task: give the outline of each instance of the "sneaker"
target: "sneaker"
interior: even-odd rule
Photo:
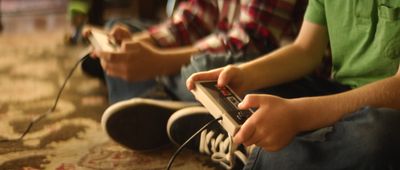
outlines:
[[[210,155],[212,160],[218,163],[227,169],[230,169],[244,166],[247,161],[247,153],[246,148],[241,144],[238,148],[232,143],[232,139],[222,127],[219,123],[212,124],[204,130],[190,142],[185,146],[190,149],[203,154]],[[173,143],[177,145],[181,145],[195,133],[206,124],[214,119],[210,114],[206,108],[199,106],[194,107],[188,107],[175,112],[169,119],[167,125],[167,132],[168,136]],[[241,161],[234,161],[237,157]]]
[[[82,62],[81,66],[82,72],[89,76],[100,79],[101,81],[105,82],[104,72],[100,63],[100,60],[97,58],[88,57]]]
[[[176,111],[185,107],[196,105],[198,103],[192,103],[168,101],[136,98],[128,100],[119,102],[114,104],[107,108],[102,117],[101,124],[107,135],[114,141],[129,149],[139,151],[149,151],[157,149],[170,143],[165,130],[168,118]]]

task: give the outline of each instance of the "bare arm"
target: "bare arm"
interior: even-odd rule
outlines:
[[[295,42],[272,53],[266,55],[251,62],[249,62],[239,66],[241,68],[248,78],[244,81],[242,89],[257,89],[265,87],[268,87],[300,78],[313,71],[321,63],[323,55],[328,43],[327,31],[325,27],[305,21]]]
[[[191,56],[199,51],[196,47],[192,46],[187,46],[171,48],[162,48],[158,47],[150,36],[148,32],[140,32],[142,33],[137,33],[132,36],[132,41],[127,43],[123,44],[124,51],[133,51],[139,47],[143,50],[137,55],[150,55],[158,59],[160,64],[155,70],[157,72],[157,75],[168,75],[173,74],[180,70],[183,65],[189,63]]]
[[[289,144],[292,139],[300,132],[308,131],[332,125],[345,116],[365,106],[383,107],[400,109],[400,88],[400,68],[396,75],[379,81],[374,82],[359,88],[346,92],[333,95],[316,97],[308,97],[293,99],[284,99],[276,96],[253,94],[247,95],[243,101],[239,106],[242,110],[254,107],[258,108],[254,114],[243,124],[240,130],[234,137],[234,142],[249,145],[255,144],[269,151],[276,151],[281,149],[285,146]]]
[[[138,41],[123,41],[119,51],[110,53],[103,52],[99,53],[101,64],[104,70],[107,75],[121,78],[128,81],[140,81],[152,79],[161,75],[169,75],[177,73],[183,65],[189,63],[191,55],[197,51],[197,49],[192,47],[186,47],[174,48],[163,50],[154,46],[150,43],[145,41],[142,42]]]
[[[194,82],[204,80],[217,80],[219,85],[221,86],[229,84],[237,93],[241,93],[245,91],[269,87],[282,83],[297,79],[302,77],[314,70],[321,62],[325,50],[328,42],[327,31],[325,27],[304,21],[303,25],[298,37],[294,43],[279,49],[269,54],[267,54],[259,58],[237,66],[230,65],[225,67],[203,72],[196,73],[189,77],[187,81],[187,88],[190,90],[194,89]]]
[[[315,119],[320,120],[308,124],[304,124],[303,130],[309,130],[326,126],[332,124],[349,113],[353,112],[364,106],[383,107],[398,109],[400,109],[400,66],[397,74],[391,77],[375,82],[366,85],[350,91],[338,94],[326,96],[294,99],[294,103],[298,103],[297,108],[300,112],[308,114],[307,119]]]
[[[170,75],[175,73],[179,71],[183,65],[184,65],[190,62],[190,57],[194,54],[198,52],[198,49],[192,46],[178,47],[174,48],[162,49],[155,46],[147,42],[145,42],[141,44],[141,45],[152,54],[158,57],[159,59],[159,66],[157,70],[159,70],[158,76],[159,75]]]

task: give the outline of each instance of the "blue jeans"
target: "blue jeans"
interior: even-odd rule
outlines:
[[[369,170],[400,169],[399,159],[400,147],[400,111],[386,108],[382,108],[364,107],[341,120],[332,126],[299,136],[289,145],[280,151],[276,152],[269,152],[257,147],[253,152],[249,159],[248,163],[244,169],[282,170],[335,170],[339,169],[364,170]]]
[[[332,126],[299,135],[285,148],[277,152],[269,152],[257,147],[253,150],[244,169],[280,170],[326,170],[349,169],[354,170],[363,169],[399,169],[400,165],[398,155],[400,152],[400,111],[394,109],[382,108],[364,107],[344,118]],[[257,92],[267,93],[290,98],[306,96],[313,96],[337,93],[351,88],[335,83],[324,80],[307,77],[307,78],[272,88],[259,91]]]

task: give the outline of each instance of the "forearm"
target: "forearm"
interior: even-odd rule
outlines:
[[[266,55],[251,62],[246,63],[239,66],[243,71],[246,75],[246,80],[244,84],[242,89],[251,90],[269,87],[286,82],[300,78],[308,74],[314,70],[321,63],[322,57],[322,52],[313,52],[307,51],[295,44],[291,44],[276,51],[270,54]]]
[[[293,99],[293,102],[297,103],[299,113],[303,113],[307,116],[301,116],[302,118],[310,120],[317,120],[315,121],[299,121],[302,122],[310,122],[310,124],[302,125],[302,130],[311,130],[331,125],[348,114],[349,114],[364,106],[383,107],[398,109],[400,109],[400,76],[394,76],[389,78],[369,84],[359,88],[343,93],[327,96]]]
[[[164,61],[161,68],[162,75],[163,74],[167,75],[175,73],[180,70],[181,66],[185,64],[189,63],[190,59],[191,56],[199,51],[196,47],[192,46],[179,47],[173,48],[161,48],[157,46],[155,41],[151,38],[150,34],[146,31],[144,31],[134,35],[133,38],[136,41],[138,41],[151,50],[156,55],[161,58],[162,61]]]
[[[150,47],[154,53],[153,54],[160,58],[160,62],[158,63],[159,67],[159,70],[160,74],[165,75],[169,75],[177,73],[181,68],[184,65],[188,64],[190,61],[190,59],[193,54],[198,52],[198,49],[192,46],[190,46],[175,48],[161,49],[153,46],[151,47]]]
[[[264,56],[258,59],[240,66],[245,71],[243,71],[246,75],[246,80],[241,89],[250,90],[268,87],[300,78],[306,75],[317,68],[317,67],[321,62],[328,43],[327,29],[325,27],[309,22],[305,21],[297,38],[294,43],[280,49],[270,54]]]
[[[155,45],[155,43],[153,39],[151,37],[149,32],[147,31],[140,31],[142,32],[134,33],[132,36],[132,41],[140,42],[144,42],[150,44]]]
[[[139,57],[143,59],[135,59],[138,61],[130,61],[136,63],[145,63],[144,61],[148,62],[148,67],[146,72],[142,79],[149,78],[153,78],[157,76],[164,75],[171,75],[176,73],[180,70],[182,66],[190,62],[190,58],[194,53],[199,52],[197,48],[191,46],[172,48],[161,48],[156,45],[154,40],[153,40],[148,32],[141,32],[132,36],[132,40],[122,43],[121,51],[129,53],[134,57]]]
[[[188,47],[183,47],[165,50],[161,51],[162,56],[166,58],[166,63],[163,72],[166,75],[174,74],[176,73],[180,70],[182,66],[188,64],[192,55],[198,52],[198,49],[192,46],[186,46]]]

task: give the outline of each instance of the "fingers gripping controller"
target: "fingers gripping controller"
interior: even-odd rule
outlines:
[[[230,87],[226,86],[222,87],[218,87],[216,81],[200,81],[195,83],[196,88],[192,92],[198,101],[204,105],[210,112],[214,118],[222,117],[220,123],[228,133],[229,135],[234,136],[236,132],[240,129],[241,126],[253,112],[251,109],[247,110],[239,110],[238,105],[241,101],[240,97],[234,93]]]
[[[108,52],[114,52],[117,50],[118,46],[111,38],[109,38],[107,34],[99,30],[92,29],[90,33],[88,37],[88,38],[90,42],[94,47],[97,50]]]

